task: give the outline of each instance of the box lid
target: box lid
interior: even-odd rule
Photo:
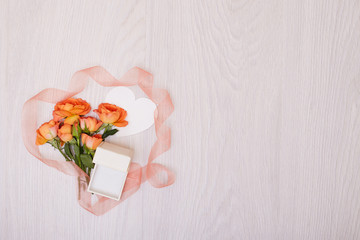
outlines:
[[[102,142],[97,148],[94,156],[93,161],[96,164],[100,164],[105,166],[119,171],[126,172],[128,171],[129,166],[133,153],[133,151],[129,149],[121,147],[117,145],[106,142]]]

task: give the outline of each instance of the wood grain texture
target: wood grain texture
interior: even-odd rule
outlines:
[[[0,239],[360,239],[360,2],[356,0],[285,1],[281,0],[258,1],[238,0],[216,1],[177,0],[173,1],[120,0],[102,1],[49,1],[1,0],[0,73],[1,112],[0,123],[2,127],[0,169]],[[176,110],[167,123],[172,129],[172,149],[157,160],[175,171],[178,179],[173,186],[163,189],[154,189],[147,183],[133,196],[104,216],[95,217],[77,205],[74,179],[46,166],[27,153],[20,140],[19,118],[24,101],[46,87],[66,88],[72,74],[77,70],[94,65],[102,65],[118,78],[134,65],[144,68],[155,74],[155,86],[169,89]],[[144,164],[154,138],[153,129],[136,136],[111,141],[137,148],[135,160]],[[104,97],[108,90],[91,83],[81,96],[99,103]],[[50,109],[44,109],[42,115],[50,114]]]

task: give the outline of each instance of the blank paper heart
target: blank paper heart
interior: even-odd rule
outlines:
[[[156,106],[154,102],[147,98],[140,98],[135,101],[135,96],[133,92],[129,88],[125,87],[116,87],[109,92],[106,97],[105,102],[109,103],[114,104],[126,110],[127,114],[126,120],[128,121],[128,126],[119,128],[119,132],[115,136],[127,136],[135,134],[143,131],[147,129],[153,125],[154,121],[154,113]]]

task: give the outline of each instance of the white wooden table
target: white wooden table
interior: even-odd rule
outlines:
[[[0,124],[1,128],[0,187],[0,239],[252,239],[360,239],[360,0],[275,1],[213,0],[138,1],[0,0],[0,81],[1,105]],[[157,160],[176,172],[177,180],[173,186],[157,190],[147,183],[133,196],[105,215],[98,218],[78,206],[75,179],[48,167],[30,155],[23,146],[21,138],[20,118],[23,102],[44,88],[51,87],[66,89],[71,76],[76,70],[100,64],[118,78],[134,65],[154,73],[155,86],[165,88],[170,92],[176,110],[167,123],[172,129],[172,149]],[[142,134],[121,140],[129,145],[142,146],[137,152],[137,161],[144,165],[154,137],[153,129]],[[90,85],[84,98],[102,100],[107,90]],[[50,116],[51,109],[41,112]]]

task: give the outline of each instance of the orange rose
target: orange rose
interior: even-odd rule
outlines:
[[[71,98],[67,99],[57,103],[54,108],[53,115],[55,121],[57,121],[61,119],[70,117],[76,115],[84,115],[88,113],[91,109],[90,105],[84,100],[80,98],[74,99],[75,98]],[[70,124],[69,122],[66,123]]]
[[[73,138],[72,133],[72,126],[68,124],[64,124],[58,131],[58,135],[60,139],[64,142],[68,142],[69,141]]]
[[[115,105],[107,103],[103,103],[98,106],[98,109],[93,110],[98,114],[100,119],[105,123],[113,124],[114,125],[118,127],[123,127],[127,126],[128,122],[125,119],[127,115],[127,112],[123,109]]]
[[[93,135],[95,136],[90,136],[86,134],[82,133],[81,135],[81,139],[83,144],[84,145],[88,148],[94,150],[98,147],[98,146],[103,140],[101,135],[99,134]]]
[[[80,128],[84,130],[86,125],[86,127],[90,132],[94,132],[98,130],[102,125],[103,124],[102,122],[97,120],[96,118],[92,117],[85,117],[80,119]]]
[[[56,122],[52,120],[48,122],[41,125],[37,130],[36,145],[42,145],[46,143],[48,141],[54,139],[57,135],[59,125],[60,124]]]

